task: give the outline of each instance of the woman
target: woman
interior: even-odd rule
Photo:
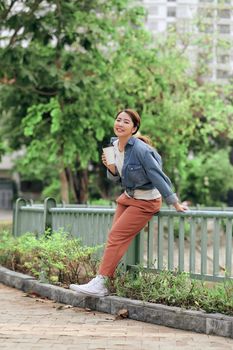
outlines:
[[[104,254],[99,269],[98,275],[87,284],[81,285],[71,284],[69,288],[81,295],[86,295],[98,297],[108,295],[108,291],[105,285],[106,278],[112,277],[117,266],[120,260],[128,248],[132,240],[136,235],[147,223],[152,217],[156,213],[161,209],[162,195],[168,205],[172,204],[178,212],[188,209],[180,204],[175,193],[172,192],[170,179],[162,172],[161,157],[151,146],[147,144],[145,139],[140,139],[132,136],[139,130],[140,124],[140,117],[137,112],[130,109],[125,109],[117,114],[114,125],[114,132],[117,137],[111,140],[115,150],[115,165],[108,165],[103,153],[102,158],[103,163],[107,168],[107,175],[110,180],[121,182],[124,192],[117,200],[117,206]]]

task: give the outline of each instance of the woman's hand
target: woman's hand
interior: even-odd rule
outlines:
[[[172,205],[175,207],[176,211],[181,212],[183,212],[189,209],[188,206],[185,205],[178,202]]]
[[[103,152],[102,155],[102,161],[104,165],[108,168],[113,175],[117,174],[116,173],[116,168],[114,164],[107,164],[106,158]]]

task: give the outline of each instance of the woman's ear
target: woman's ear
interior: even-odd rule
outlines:
[[[135,127],[133,127],[132,131],[132,135],[134,135],[137,131],[138,129],[136,125]]]

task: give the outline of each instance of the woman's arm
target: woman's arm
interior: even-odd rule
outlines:
[[[165,200],[168,205],[172,204],[178,212],[179,211],[183,211],[187,210],[187,207],[182,205],[179,201],[178,197],[177,196],[172,190],[171,186],[172,186],[170,179],[165,175],[157,161],[153,155],[153,152],[148,151],[144,154],[143,161],[143,165],[147,175],[149,179],[152,183],[159,191]]]

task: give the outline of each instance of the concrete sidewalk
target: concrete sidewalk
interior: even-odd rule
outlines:
[[[233,339],[194,333],[174,329],[150,324],[127,319],[116,320],[115,316],[56,303],[50,300],[29,297],[23,292],[0,284],[0,349],[18,350],[39,349],[43,350],[50,349],[103,350],[194,350],[217,350],[223,350],[233,349]]]

